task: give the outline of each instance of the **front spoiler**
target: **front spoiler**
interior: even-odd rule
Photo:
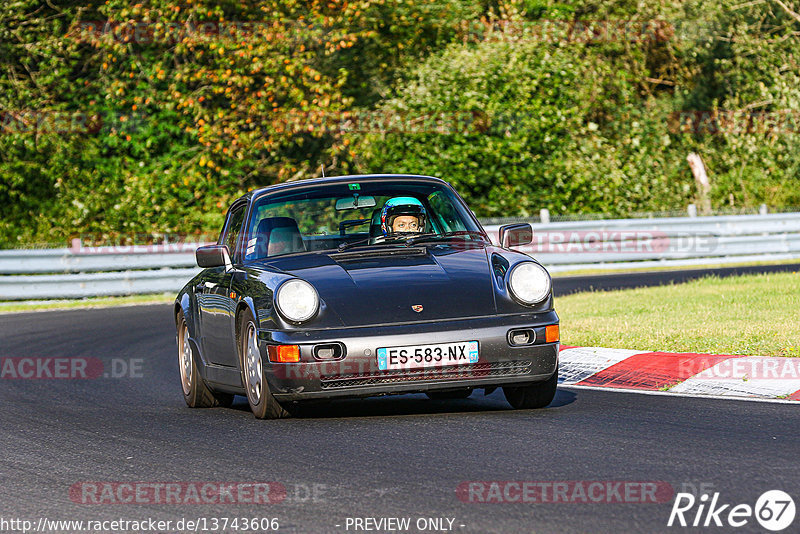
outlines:
[[[452,321],[314,331],[265,331],[260,333],[260,346],[264,363],[268,362],[267,347],[274,344],[296,344],[301,346],[301,363],[269,363],[266,370],[269,389],[276,399],[282,402],[333,398],[362,397],[464,388],[489,387],[545,381],[557,370],[559,343],[544,343],[544,326],[559,323],[555,312],[506,316],[495,316]],[[376,352],[379,347],[388,347],[465,341],[478,340],[480,349],[480,360],[474,364],[406,371],[383,371],[378,368]],[[335,361],[318,361],[313,358],[314,345],[334,342],[344,344],[346,357]],[[533,328],[537,335],[537,342],[531,345],[511,346],[508,340],[508,330],[523,327]]]

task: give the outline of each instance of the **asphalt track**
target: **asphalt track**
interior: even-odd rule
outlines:
[[[106,373],[135,364],[134,376],[87,379],[0,379],[0,526],[3,519],[125,520],[236,517],[278,517],[281,532],[366,532],[347,527],[347,518],[409,517],[414,532],[417,518],[452,518],[454,532],[476,533],[647,532],[702,532],[710,529],[666,527],[673,501],[657,503],[479,503],[461,501],[455,489],[467,481],[648,481],[668,483],[673,491],[720,492],[719,502],[752,505],[765,490],[782,489],[799,501],[800,411],[793,405],[714,399],[675,397],[561,388],[552,406],[540,411],[511,411],[499,391],[485,398],[480,392],[462,401],[431,401],[420,394],[333,403],[299,419],[255,421],[241,397],[231,409],[187,409],[180,394],[173,324],[169,305],[0,315],[0,357],[80,357],[101,359]],[[278,504],[79,504],[70,499],[70,487],[87,481],[124,482],[281,482],[287,497]],[[763,531],[753,518],[736,532]],[[784,532],[798,532],[799,518]]]

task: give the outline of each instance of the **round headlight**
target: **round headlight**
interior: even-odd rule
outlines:
[[[551,279],[548,273],[541,265],[531,262],[524,262],[515,266],[511,271],[509,275],[509,286],[512,293],[517,299],[526,304],[531,305],[542,301],[549,295],[551,288]]]
[[[311,284],[303,280],[297,279],[293,279],[284,283],[278,288],[275,299],[278,311],[287,319],[294,322],[300,322],[308,320],[317,313],[319,306],[319,298],[317,292]]]

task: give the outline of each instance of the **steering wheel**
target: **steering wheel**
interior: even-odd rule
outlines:
[[[369,219],[356,219],[352,220],[344,220],[339,223],[339,228],[340,236],[344,237],[346,234],[346,229],[352,227],[360,226],[361,225],[370,223],[372,221]]]

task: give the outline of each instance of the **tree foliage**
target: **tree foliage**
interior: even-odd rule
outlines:
[[[697,195],[685,155],[700,152],[709,168],[714,206],[800,206],[798,133],[800,127],[799,8],[788,2],[733,3],[597,1],[562,3],[551,0],[325,1],[153,0],[141,3],[14,0],[0,7],[0,205],[0,245],[59,241],[88,231],[109,238],[130,233],[216,231],[229,201],[255,187],[316,176],[323,164],[327,174],[354,172],[410,172],[438,175],[454,183],[479,215],[530,215],[545,207],[560,213],[594,212],[623,215],[641,211],[681,209]]]

